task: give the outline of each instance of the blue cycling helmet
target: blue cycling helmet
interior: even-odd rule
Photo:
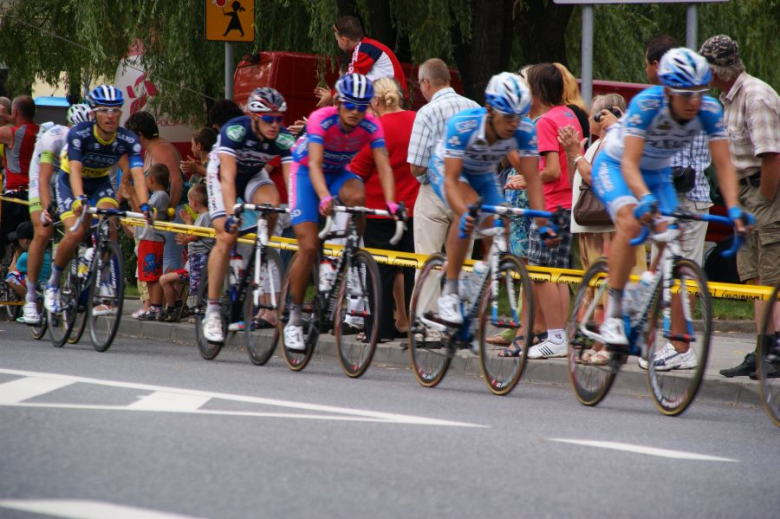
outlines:
[[[658,71],[658,77],[661,84],[673,88],[689,88],[708,85],[712,76],[709,64],[705,58],[697,53],[687,48],[679,47],[667,51],[660,60]]]
[[[79,104],[74,104],[68,108],[66,116],[69,125],[74,125],[91,120],[92,109],[86,104],[83,103]]]
[[[94,109],[97,106],[122,107],[124,100],[121,90],[111,85],[101,85],[94,88],[87,96],[87,101],[90,107]]]
[[[529,91],[515,74],[507,72],[503,72],[492,77],[489,82],[485,91],[486,97],[486,103],[501,113],[521,116],[525,114],[530,110],[531,98]]]
[[[356,104],[357,105],[369,105],[374,95],[374,90],[372,82],[366,76],[356,73],[352,73],[343,75],[336,83],[335,88],[339,100]]]

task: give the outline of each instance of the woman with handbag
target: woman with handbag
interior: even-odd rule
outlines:
[[[606,210],[591,188],[591,165],[600,149],[609,127],[616,123],[627,107],[624,98],[618,94],[608,94],[595,97],[592,102],[592,114],[589,119],[591,135],[597,138],[583,155],[582,145],[574,128],[566,127],[559,129],[559,139],[566,152],[570,171],[574,170],[573,189],[574,202],[571,223],[571,232],[579,236],[579,252],[583,270],[587,270],[591,263],[600,257],[609,255],[611,241],[615,228]],[[608,363],[610,354],[602,348],[590,350],[583,355],[583,360],[599,365]],[[647,269],[646,253],[644,247],[637,247],[636,261],[633,273],[638,274]],[[604,315],[597,315],[596,319],[600,322]],[[584,309],[589,308],[587,304],[580,307]],[[603,313],[603,306],[598,310]]]

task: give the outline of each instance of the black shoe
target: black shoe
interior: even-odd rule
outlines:
[[[756,371],[756,360],[755,353],[748,353],[741,364],[733,368],[720,370],[720,374],[725,377],[729,378],[741,376],[748,376]]]

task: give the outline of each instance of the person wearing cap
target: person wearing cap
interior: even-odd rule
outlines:
[[[28,221],[20,224],[14,232],[9,233],[9,241],[17,243],[22,251],[18,251],[14,260],[11,264],[5,281],[17,294],[20,298],[24,298],[27,292],[28,262],[28,251],[34,236],[34,228],[32,223]],[[44,253],[41,268],[41,274],[46,277],[50,274],[51,266],[51,252],[48,247]]]
[[[755,215],[756,225],[737,255],[737,267],[740,278],[744,283],[771,285],[780,282],[780,191],[778,187],[780,180],[780,98],[775,90],[763,81],[748,74],[741,59],[737,42],[724,35],[710,37],[699,50],[709,63],[712,73],[710,85],[721,92],[719,98],[724,107],[724,121],[729,137],[729,146],[739,181],[739,202],[742,207]],[[727,377],[750,375],[756,371],[755,356],[752,352],[746,356],[742,364],[734,368],[721,370],[721,374]],[[760,334],[764,303],[756,300],[755,309],[757,328]],[[780,330],[780,305],[775,305],[774,321],[775,331]],[[763,340],[776,340],[770,336]]]

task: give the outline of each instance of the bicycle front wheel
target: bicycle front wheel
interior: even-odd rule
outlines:
[[[567,328],[568,353],[567,351],[569,377],[576,397],[583,405],[595,406],[608,394],[620,365],[617,354],[611,354],[612,359],[605,364],[590,363],[589,356],[606,347],[590,334],[597,334],[603,319],[606,301],[608,273],[607,259],[601,258],[592,264],[585,274],[575,298]]]
[[[657,408],[665,415],[676,416],[685,411],[694,399],[699,389],[707,365],[712,327],[711,299],[708,290],[706,277],[697,263],[686,259],[675,260],[673,272],[674,283],[670,330],[665,331],[661,311],[661,291],[657,294],[644,337],[647,348],[647,372],[651,395]]]
[[[38,324],[30,327],[32,337],[36,340],[41,340],[46,333],[48,327],[48,323],[45,312],[40,312],[40,320]]]
[[[449,337],[425,322],[430,317],[438,313],[438,299],[445,282],[444,267],[446,258],[441,252],[430,256],[425,263],[415,284],[410,307],[410,318],[409,347],[411,366],[417,380],[422,386],[432,388],[439,384],[446,374],[451,361],[451,349],[449,343]]]
[[[522,322],[525,331],[532,328],[534,320],[533,295],[531,281],[523,264],[514,256],[507,254],[500,258],[495,288],[489,283],[484,290],[479,311],[479,363],[483,379],[489,389],[493,394],[501,396],[507,395],[518,384],[526,365],[527,353],[531,346],[531,334],[517,335]],[[512,348],[497,347],[486,343],[486,336],[508,329],[514,331]]]
[[[75,344],[79,342],[86,328],[87,316],[86,309],[78,305],[75,314],[74,324],[66,341],[70,344]]]
[[[59,313],[55,313],[45,310],[45,317],[48,323],[49,335],[53,346],[58,347],[64,346],[73,328],[77,312],[78,301],[81,291],[81,283],[77,278],[77,274],[73,272],[73,261],[62,272],[60,278],[60,298],[63,311]]]
[[[359,249],[355,253],[338,289],[338,300],[334,317],[334,330],[340,364],[343,370],[349,377],[356,378],[362,375],[369,366],[376,350],[379,328],[378,319],[382,311],[381,290],[378,267],[373,257],[365,251]],[[345,334],[345,324],[359,330],[363,329],[363,334]]]
[[[101,252],[93,259],[93,265],[96,265],[88,299],[87,314],[90,325],[90,334],[93,347],[97,352],[105,352],[112,344],[120,325],[124,300],[124,264],[121,252],[116,242],[107,242],[103,244]]]
[[[245,333],[247,352],[252,363],[259,366],[267,363],[274,351],[279,338],[279,326],[268,327],[266,319],[259,317],[263,311],[273,313],[277,320],[282,276],[283,272],[281,258],[278,252],[273,249],[265,249],[261,267],[260,286],[256,284],[253,278],[254,274],[253,268],[250,268],[248,273],[249,285],[247,292],[245,304]],[[254,266],[254,262],[250,262],[250,267]]]
[[[761,400],[768,415],[775,425],[780,427],[780,283],[774,289],[772,296],[766,307],[762,327],[761,342],[759,346],[758,365],[757,371],[759,376]]]
[[[322,316],[318,294],[318,273],[316,261],[312,267],[311,274],[307,280],[303,301],[301,307],[301,320],[306,348],[302,351],[292,350],[285,346],[284,337],[284,328],[289,321],[290,315],[290,306],[293,302],[293,297],[290,288],[290,280],[291,268],[299,258],[296,253],[291,259],[282,286],[279,311],[280,319],[278,325],[280,335],[282,355],[285,362],[289,369],[293,371],[301,371],[308,365],[318,341]]]

